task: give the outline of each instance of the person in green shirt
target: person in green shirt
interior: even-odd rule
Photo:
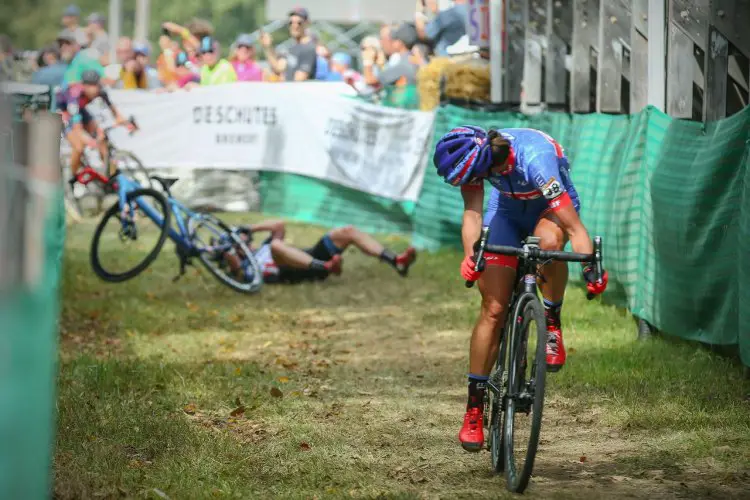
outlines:
[[[202,65],[200,75],[200,85],[205,86],[216,85],[237,82],[237,77],[234,68],[230,62],[220,57],[220,48],[218,43],[211,36],[206,36],[201,40],[200,49],[201,59]]]
[[[62,61],[69,61],[68,66],[63,76],[62,88],[65,89],[73,83],[81,82],[82,74],[87,71],[92,70],[98,72],[100,76],[104,77],[104,68],[98,60],[98,55],[95,51],[81,50],[80,46],[73,33],[68,30],[63,30],[58,36],[57,41],[59,45],[61,57]]]

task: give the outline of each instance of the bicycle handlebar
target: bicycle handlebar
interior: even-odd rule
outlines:
[[[547,251],[534,246],[526,245],[520,248],[516,247],[499,245],[488,245],[489,227],[484,226],[474,255],[475,265],[475,271],[482,272],[485,266],[484,256],[486,252],[518,257],[526,259],[545,260],[552,260],[568,262],[590,263],[594,265],[597,280],[601,280],[603,276],[602,255],[602,238],[598,236],[594,237],[593,245],[594,249],[593,253],[589,254],[561,251]],[[467,280],[465,284],[467,288],[473,287],[474,282]],[[586,297],[591,300],[596,296],[589,292]]]

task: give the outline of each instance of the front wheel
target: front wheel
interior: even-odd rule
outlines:
[[[146,269],[158,256],[168,236],[171,214],[166,200],[162,194],[152,189],[138,189],[126,194],[125,201],[121,206],[119,200],[110,207],[97,225],[91,245],[91,264],[95,274],[105,281],[117,283],[132,279]],[[111,244],[113,249],[108,249]]]
[[[547,336],[546,323],[543,308],[537,297],[532,294],[526,294],[520,297],[514,310],[512,334],[509,340],[508,394],[506,400],[503,431],[507,490],[521,494],[527,487],[531,477],[539,440],[542,418],[546,373],[546,346]]]
[[[256,257],[249,248],[249,243],[222,221],[215,217],[207,214],[200,214],[189,219],[188,230],[194,250],[204,267],[218,280],[223,284],[240,293],[252,294],[259,291],[263,283],[262,271]]]

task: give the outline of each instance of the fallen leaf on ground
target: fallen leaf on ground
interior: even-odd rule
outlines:
[[[273,387],[272,389],[271,387],[270,393],[273,397],[280,398],[284,397],[283,396],[283,392],[279,389],[275,387]]]
[[[627,480],[627,477],[623,476],[612,476],[611,479],[616,482],[621,482]]]
[[[234,373],[234,374],[238,376],[239,375],[241,374],[241,369],[242,368],[239,367],[235,368]]]
[[[186,302],[186,307],[190,310],[194,312],[198,311],[200,309],[198,305],[191,302]]]
[[[576,349],[572,347],[569,347],[567,352],[572,354],[576,352]]]
[[[285,376],[282,376],[278,377],[278,382],[281,383],[287,383],[289,382],[289,378]]]
[[[244,414],[246,408],[242,405],[241,405],[236,408],[230,412],[230,416],[235,417],[239,416]]]
[[[266,341],[263,345],[263,348],[265,348],[269,347],[272,343],[272,341],[268,340],[270,341]]]
[[[187,414],[191,415],[195,414],[195,413],[197,409],[196,405],[193,403],[188,403],[183,409],[183,411]]]
[[[311,448],[310,444],[306,442],[301,442],[299,446],[301,451],[309,451]]]
[[[579,460],[581,463],[586,462],[587,458],[586,456],[580,456]]]

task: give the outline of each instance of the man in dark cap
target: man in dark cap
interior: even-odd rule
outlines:
[[[269,65],[274,72],[278,74],[284,73],[286,81],[304,81],[314,79],[317,69],[317,58],[316,45],[307,32],[309,24],[309,14],[306,8],[298,7],[289,12],[288,20],[289,34],[295,43],[289,48],[288,52],[284,58],[278,56],[273,48],[271,36],[267,33],[261,34],[261,43],[265,51]]]
[[[79,26],[80,10],[77,5],[71,4],[63,11],[61,22],[67,32],[71,33],[80,47],[84,47],[88,46],[88,36],[85,29]]]

